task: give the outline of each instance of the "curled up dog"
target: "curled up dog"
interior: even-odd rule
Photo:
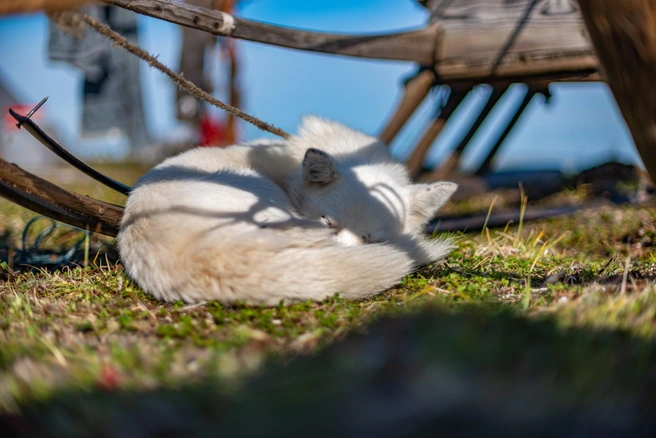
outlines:
[[[452,246],[448,240],[428,239],[422,235],[424,226],[458,188],[452,183],[412,184],[403,165],[393,160],[386,146],[376,139],[336,123],[309,116],[296,137],[279,141],[259,141],[222,148],[197,148],[168,159],[150,171],[139,180],[128,198],[118,240],[119,249],[127,274],[150,295],[167,301],[182,300],[189,303],[211,300],[227,303],[240,302],[270,306],[308,300],[322,300],[337,293],[349,299],[365,298],[389,288],[418,267],[444,257]]]

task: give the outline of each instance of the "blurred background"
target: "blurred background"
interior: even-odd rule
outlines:
[[[181,114],[195,109],[192,103],[177,99],[175,85],[166,77],[139,60],[130,86],[134,86],[143,107],[142,115],[134,104],[127,123],[92,120],[94,108],[102,114],[105,103],[86,99],[94,85],[89,83],[89,67],[79,65],[53,41],[47,16],[39,14],[0,17],[0,107],[6,116],[8,106],[24,105],[24,113],[45,96],[50,96],[48,103],[39,111],[37,121],[77,155],[96,161],[147,160],[151,155],[204,142],[224,143],[271,136],[239,120],[231,124],[219,109],[203,106],[197,114]],[[402,92],[403,81],[417,71],[413,63],[366,60],[296,51],[243,41],[208,38],[195,44],[196,58],[205,62],[201,72],[184,71],[186,78],[200,73],[205,88],[224,101],[234,100],[242,109],[289,132],[294,132],[303,114],[315,114],[344,123],[371,134],[378,134]],[[552,98],[548,104],[540,94],[533,99],[495,159],[494,170],[558,170],[570,175],[610,160],[639,165],[640,161],[626,126],[607,86],[603,83],[551,84]],[[235,2],[231,7],[236,16],[280,25],[326,32],[364,33],[407,30],[424,27],[429,13],[415,1],[382,0],[346,1],[252,0]],[[183,49],[183,30],[179,26],[135,14],[137,43],[168,66],[179,71]],[[487,119],[463,157],[462,170],[476,169],[522,98],[524,91],[516,84]],[[465,134],[477,112],[470,110],[484,105],[491,90],[481,85],[460,106],[428,153],[425,164],[429,168],[443,159]],[[5,115],[0,138],[3,157],[23,165],[42,165],[56,159],[40,146],[29,148],[15,140],[19,133]],[[406,159],[436,108],[436,98],[427,98],[394,142],[391,149],[398,158]]]

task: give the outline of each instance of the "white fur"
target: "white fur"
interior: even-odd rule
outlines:
[[[338,293],[347,298],[363,298],[387,289],[417,267],[443,257],[451,247],[449,241],[429,240],[421,236],[421,229],[456,189],[456,184],[412,185],[403,165],[395,162],[384,145],[375,139],[336,123],[311,117],[305,118],[299,135],[287,141],[260,141],[223,148],[197,148],[166,160],[141,178],[128,198],[118,240],[119,249],[127,273],[148,293],[159,299],[192,301],[215,300],[225,303],[240,301],[252,304],[272,305],[307,300],[321,300]]]

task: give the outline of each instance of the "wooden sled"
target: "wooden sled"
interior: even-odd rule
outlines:
[[[380,139],[390,143],[434,86],[445,86],[451,90],[448,98],[426,129],[408,163],[414,174],[420,170],[426,153],[448,118],[473,87],[483,83],[492,86],[494,91],[463,141],[434,173],[434,178],[447,178],[452,174],[463,151],[509,84],[520,82],[527,85],[527,95],[498,142],[493,146],[478,173],[487,172],[504,139],[535,93],[548,94],[548,84],[558,81],[597,81],[601,79],[593,44],[605,68],[609,82],[632,132],[640,153],[652,178],[656,175],[656,141],[653,137],[654,97],[646,91],[656,73],[656,41],[634,41],[632,35],[656,35],[654,32],[632,33],[620,26],[625,17],[633,17],[633,27],[646,27],[651,24],[647,18],[656,16],[655,4],[646,0],[600,1],[539,0],[419,0],[430,11],[430,21],[424,29],[385,35],[340,35],[303,31],[241,19],[222,12],[168,0],[104,0],[104,3],[128,9],[138,13],[219,35],[295,49],[366,58],[413,61],[417,64],[419,73],[407,82],[400,103],[381,132]],[[122,207],[64,190],[0,158],[0,195],[22,206],[44,215],[77,227],[112,236],[116,235],[122,214]],[[42,9],[45,3],[40,1],[10,2],[0,8],[0,14]],[[93,171],[73,157],[71,164],[93,176],[100,182],[125,193],[130,189]],[[29,117],[15,114],[18,122],[50,148]],[[46,3],[49,10],[55,10],[86,2],[82,0],[57,0]],[[54,152],[66,159],[66,154],[54,148]],[[625,64],[633,70],[621,70]]]

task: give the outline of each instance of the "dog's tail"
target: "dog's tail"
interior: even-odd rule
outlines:
[[[450,242],[405,236],[384,243],[349,246],[336,245],[328,230],[296,229],[283,230],[252,230],[246,233],[231,233],[224,229],[209,234],[202,244],[183,254],[165,255],[169,251],[149,249],[150,254],[158,253],[157,260],[149,260],[150,267],[129,262],[143,259],[122,254],[128,273],[144,290],[157,298],[173,301],[195,302],[213,300],[228,304],[236,302],[258,305],[275,306],[281,302],[288,303],[310,300],[319,301],[337,294],[348,299],[364,298],[389,288],[419,266],[429,263],[446,255],[452,246]]]

